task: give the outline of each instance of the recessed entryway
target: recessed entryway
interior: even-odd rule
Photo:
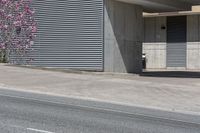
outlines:
[[[167,48],[166,50],[167,54],[167,58],[166,62],[167,68],[186,68],[187,52],[187,44],[186,46],[187,38],[187,20],[186,16],[176,16],[174,17],[167,17]]]

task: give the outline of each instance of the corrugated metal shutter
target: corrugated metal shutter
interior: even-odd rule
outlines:
[[[167,46],[167,67],[186,67],[186,52],[187,54],[186,48],[186,46],[187,48],[186,43],[168,43]]]
[[[36,19],[38,23],[38,32],[37,39],[34,45],[34,60],[31,64],[35,66],[48,67],[73,69],[90,70],[103,70],[103,0],[41,0],[34,0],[33,6],[36,10]]]
[[[187,54],[186,48],[187,50],[186,39],[187,39],[186,36],[187,32],[186,29],[186,16],[179,16],[177,17],[168,17],[167,20],[167,67],[186,67],[186,52]]]

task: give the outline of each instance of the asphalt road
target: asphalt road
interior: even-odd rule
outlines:
[[[145,116],[123,112],[122,111],[101,109],[86,106],[72,105],[65,104],[46,100],[42,100],[37,98],[31,98],[23,97],[19,96],[11,95],[0,93],[0,133],[200,133],[200,124],[192,122],[186,122],[178,120],[172,120],[156,118],[152,116]]]

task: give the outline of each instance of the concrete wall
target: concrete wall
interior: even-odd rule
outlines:
[[[187,17],[187,42],[188,40],[187,45],[187,69],[192,69],[196,70],[200,69],[200,15],[192,15]]]
[[[161,27],[166,27],[166,17],[155,17],[153,18],[145,18],[144,21],[144,36],[143,51],[146,55],[147,60],[147,64],[146,65],[147,69],[162,69],[166,68],[166,29],[162,29]]]
[[[140,73],[142,69],[142,41],[143,39],[142,26],[143,28],[142,7],[131,4],[121,2],[114,0],[105,0],[104,23],[104,36],[105,41],[104,44],[105,44],[104,49],[104,71],[108,72],[133,73]]]

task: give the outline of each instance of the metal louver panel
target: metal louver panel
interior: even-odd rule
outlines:
[[[187,51],[186,52],[187,48],[185,47],[187,47],[186,43],[168,43],[167,46],[167,67],[186,67],[186,57],[187,59],[186,55]]]
[[[33,6],[36,10],[36,19],[38,23],[38,28],[37,39],[33,47],[34,48],[33,57],[34,61],[32,61],[31,65],[44,67],[65,68],[69,69],[94,70],[103,71],[103,0],[34,0]]]
[[[186,30],[186,16],[179,16],[177,17],[168,17],[167,20],[167,67],[186,67],[186,55],[187,51],[186,38],[187,31]]]

